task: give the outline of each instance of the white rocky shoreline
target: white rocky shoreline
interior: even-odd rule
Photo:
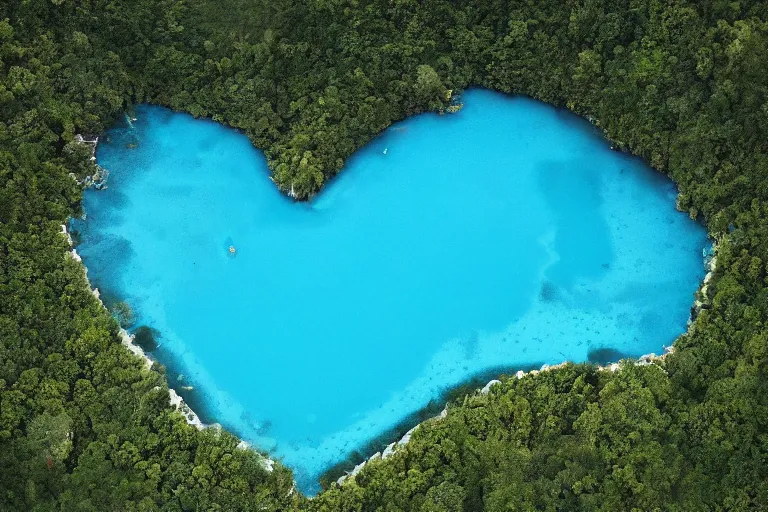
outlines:
[[[168,389],[169,397],[169,403],[180,412],[188,424],[200,430],[208,428],[219,429],[223,428],[218,424],[204,424],[197,414],[170,385]],[[146,369],[150,369],[154,362],[142,348],[134,343],[134,337],[121,327],[118,333],[122,345],[129,351],[143,360]],[[101,298],[99,290],[91,285],[87,275],[87,268],[82,263],[82,259],[73,246],[72,239],[66,226],[61,224],[62,234],[66,237],[70,247],[68,255],[83,266],[84,278],[94,296],[104,309],[108,311]],[[271,472],[274,467],[275,461],[259,452],[254,450],[262,459],[263,468]],[[251,449],[250,444],[241,439],[237,446],[238,449]]]
[[[184,416],[188,424],[192,425],[201,430],[206,427],[199,418],[197,414],[185,403],[182,397],[178,395],[175,390],[169,387],[170,403],[180,411]],[[122,345],[135,355],[143,359],[146,368],[150,369],[154,362],[141,347],[133,343],[134,336],[130,334],[124,329],[120,328],[118,335]],[[82,264],[82,259],[73,246],[73,242],[66,225],[61,225],[62,234],[66,237],[70,247],[68,254],[77,262]],[[108,310],[101,299],[99,290],[91,285],[90,281],[87,274],[87,268],[83,264],[84,278],[94,296],[105,310]]]

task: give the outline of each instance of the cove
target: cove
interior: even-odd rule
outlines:
[[[71,222],[82,238],[78,247],[91,279],[108,303],[122,299],[132,306],[137,324],[155,328],[160,335],[153,357],[169,367],[169,382],[210,422],[218,422],[292,467],[301,491],[316,492],[318,476],[452,387],[489,370],[595,359],[601,354],[635,356],[660,351],[685,330],[693,295],[703,275],[702,252],[708,245],[705,230],[675,209],[675,184],[637,159],[612,150],[591,123],[531,99],[472,89],[463,96],[465,107],[456,115],[425,114],[396,124],[350,158],[344,171],[310,203],[297,203],[280,194],[269,178],[264,158],[241,132],[155,106],[139,106],[136,122],[118,125],[101,138],[97,161],[111,172],[107,190],[84,192],[85,219]]]

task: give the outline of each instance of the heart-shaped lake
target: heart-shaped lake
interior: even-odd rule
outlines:
[[[109,301],[124,300],[133,308],[138,325],[150,326],[162,334],[154,356],[169,367],[170,385],[186,394],[209,421],[217,421],[281,459],[294,470],[302,491],[316,491],[318,475],[459,383],[491,369],[514,369],[566,360],[583,361],[603,353],[633,355],[660,351],[685,330],[693,295],[703,275],[702,251],[708,244],[703,228],[675,210],[675,185],[637,159],[614,151],[588,122],[534,100],[477,90],[464,94],[465,108],[454,116],[422,115],[394,126],[351,158],[345,170],[311,203],[296,203],[281,195],[269,179],[263,155],[238,131],[154,106],[139,107],[136,122],[115,127],[99,143],[97,161],[111,172],[107,190],[85,192],[86,220],[73,223],[82,235],[81,253],[92,281]]]

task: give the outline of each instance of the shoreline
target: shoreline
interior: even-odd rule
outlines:
[[[197,414],[172,387],[168,384],[168,398],[171,406],[181,413],[187,423],[199,430],[211,428],[216,429],[223,429],[219,423],[208,424],[204,423]],[[69,233],[66,224],[61,224],[61,232],[67,239],[70,248],[67,255],[80,264],[83,269],[83,277],[91,292],[104,310],[111,314],[102,300],[98,288],[94,288],[88,278],[88,269],[72,244],[72,237]],[[151,370],[155,362],[141,347],[133,343],[134,336],[121,327],[117,334],[120,339],[120,344],[130,352],[144,361],[144,369]],[[261,456],[264,469],[271,472],[274,468],[275,461],[254,448],[253,452]],[[236,448],[243,450],[251,449],[250,443],[241,439]]]
[[[392,456],[408,444],[414,432],[422,425],[432,421],[440,421],[449,414],[447,402],[441,412],[437,415],[416,424],[410,429],[397,441],[391,443],[381,452],[377,452],[369,456],[354,466],[354,468],[335,480],[335,486],[341,486],[352,479],[369,463],[379,459],[384,460]],[[677,338],[688,332],[699,314],[709,303],[707,292],[717,266],[717,252],[720,240],[714,239],[710,250],[705,252],[703,256],[706,273],[696,293],[696,298],[691,308],[691,313],[687,322],[688,329]],[[669,346],[664,346],[664,353],[660,355],[653,353],[645,354],[636,358],[625,358],[618,361],[603,365],[597,365],[597,371],[617,372],[621,369],[622,361],[627,361],[636,366],[646,366],[656,364],[663,370],[659,363],[663,363],[667,356],[675,352],[674,342]],[[583,363],[573,363],[567,360],[553,365],[544,364],[541,368],[527,371],[519,370],[513,376],[519,380],[527,376],[535,376],[542,372],[557,370],[569,364],[585,364]],[[503,382],[498,379],[492,379],[481,388],[477,388],[466,395],[487,395],[494,386]]]
[[[336,485],[342,485],[351,478],[353,479],[364,468],[367,463],[379,459],[387,459],[396,453],[409,443],[413,433],[423,424],[433,420],[438,421],[448,416],[448,399],[438,415],[422,420],[411,427],[397,440],[390,443],[383,449],[365,458],[352,469],[335,480]],[[705,249],[704,260],[706,273],[696,292],[688,322],[688,330],[702,309],[706,309],[708,305],[707,291],[713,277],[716,265],[718,241],[714,240],[710,250]],[[204,424],[197,414],[167,382],[170,405],[182,413],[187,423],[200,430],[207,428],[223,428],[218,423]],[[108,171],[95,164],[95,155],[99,137],[88,140],[77,134],[74,141],[91,146],[91,160],[95,166],[95,173],[81,181],[73,174],[69,174],[82,186],[88,188],[92,186],[97,189],[104,187]],[[118,334],[122,344],[131,352],[144,360],[146,368],[150,369],[155,361],[139,346],[133,343],[134,336],[121,327]],[[643,366],[663,362],[667,355],[674,352],[674,342],[670,347],[664,347],[664,353],[658,356],[654,353],[643,355],[637,358],[626,358],[620,360]],[[70,247],[70,255],[83,266],[85,279],[92,292],[104,309],[109,312],[100,297],[99,290],[91,285],[87,275],[88,271],[81,258],[74,247],[66,225],[62,225],[62,232],[67,237]],[[521,369],[507,377],[521,379],[528,375],[536,375],[541,372],[558,369],[572,363],[566,360],[554,365],[544,365],[539,369],[525,371]],[[484,385],[466,393],[468,395],[489,393],[492,387],[502,382],[495,377]],[[597,366],[598,371],[618,371],[621,367],[620,361]],[[275,462],[256,449],[252,450],[263,458],[264,467],[270,472]],[[241,439],[238,445],[238,449],[251,449],[251,444]],[[375,443],[375,439],[360,447],[362,449]],[[459,389],[463,385],[459,383],[451,389]],[[289,198],[296,194],[288,193]],[[342,461],[338,464],[343,464],[348,461]],[[408,423],[406,418],[403,423]]]
[[[202,422],[198,415],[172,387],[168,385],[169,404],[182,414],[187,424],[192,426],[199,430],[212,428],[221,430],[222,426],[218,423],[208,424]],[[87,267],[82,263],[82,259],[74,247],[71,236],[66,225],[61,224],[61,233],[66,237],[70,247],[67,255],[82,265],[83,271],[83,277],[91,292],[105,311],[111,315],[101,298],[98,288],[93,287],[88,277]],[[155,362],[142,348],[134,343],[134,335],[127,332],[124,328],[120,327],[118,333],[121,345],[133,354],[143,360],[145,369],[151,370]],[[276,462],[259,451],[255,449],[253,451],[261,457],[263,466],[268,472],[272,471]],[[247,441],[240,439],[237,448],[243,450],[251,449],[251,445]]]
[[[182,413],[188,423],[200,430],[211,426],[203,423],[195,412],[188,406],[180,395],[172,388],[168,386],[170,404]],[[73,241],[66,225],[62,223],[61,227],[62,233],[67,239],[70,249],[67,254],[82,266],[84,279],[92,293],[104,310],[111,314],[101,298],[100,293],[98,288],[93,287],[88,277],[88,272],[87,267],[83,264],[82,259],[73,246]],[[133,343],[134,336],[126,331],[123,327],[119,327],[118,336],[123,346],[130,352],[143,360],[145,369],[151,369],[155,361],[139,346]]]
[[[95,155],[99,139],[98,135],[90,140],[85,138],[78,133],[73,140],[77,143],[91,145],[91,153],[90,160],[96,167],[94,174],[80,181],[74,173],[69,173],[72,178],[85,189],[93,186],[98,190],[103,189],[108,171],[95,164]],[[166,381],[169,397],[169,404],[181,413],[187,423],[199,430],[210,428],[222,429],[220,424],[204,424],[199,416],[185,401],[169,383],[166,377]],[[88,270],[74,246],[72,237],[66,224],[61,224],[61,232],[65,237],[69,246],[67,255],[79,263],[83,271],[83,277],[91,292],[104,310],[111,314],[101,298],[98,288],[93,287],[88,277]],[[135,336],[127,332],[124,328],[120,327],[118,333],[121,344],[130,352],[144,361],[145,369],[151,370],[155,362],[146,352],[143,348],[133,343]],[[264,468],[270,473],[273,469],[276,462],[256,449],[252,450],[261,457]],[[237,448],[242,450],[251,449],[251,445],[246,441],[240,439]]]
[[[409,443],[414,432],[424,424],[434,421],[439,421],[446,417],[449,413],[448,403],[446,403],[441,412],[437,415],[422,421],[413,426],[398,440],[391,443],[382,451],[378,451],[366,458],[352,469],[334,481],[335,485],[340,486],[351,480],[369,463],[379,459],[384,460],[399,452],[403,447]],[[615,372],[621,369],[621,361],[632,361],[635,366],[647,366],[664,360],[667,355],[674,353],[674,345],[664,347],[664,354],[660,355],[653,353],[643,355],[635,359],[628,358],[605,365],[597,365],[597,371],[604,371]],[[553,365],[543,364],[540,369],[527,370],[519,370],[512,375],[519,380],[527,376],[535,376],[543,372],[557,370],[570,364],[589,364],[587,363],[574,363],[570,361],[563,361]],[[498,379],[492,379],[481,388],[477,388],[465,396],[478,395],[487,395],[494,386],[503,382]],[[505,377],[510,379],[513,377]]]

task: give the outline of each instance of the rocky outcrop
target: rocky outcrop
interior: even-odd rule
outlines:
[[[89,139],[80,134],[74,136],[74,142],[81,145],[89,146],[91,154],[90,159],[95,169],[93,174],[85,177],[82,181],[73,173],[70,173],[70,176],[81,185],[87,188],[92,186],[97,190],[102,190],[107,188],[107,182],[109,175],[109,171],[96,164],[96,149],[99,141],[99,137],[94,137]]]
[[[499,380],[494,379],[494,380],[489,381],[484,387],[480,389],[479,393],[483,395],[485,395],[489,393],[491,387],[497,384],[501,384],[501,381]]]
[[[81,258],[74,247],[72,238],[67,229],[66,225],[62,224],[61,226],[62,234],[65,236],[70,247],[69,255],[76,261],[80,263],[83,262]]]
[[[199,418],[197,414],[186,404],[181,396],[173,389],[169,388],[170,403],[182,413],[187,421],[187,423],[201,430],[206,427]],[[141,350],[140,347],[133,346]]]
[[[688,326],[691,326],[703,309],[708,309],[710,305],[709,289],[717,267],[717,259],[718,241],[713,244],[711,251],[705,251],[703,256],[707,272],[700,288],[697,292],[695,300],[690,312],[690,317],[688,321]]]

